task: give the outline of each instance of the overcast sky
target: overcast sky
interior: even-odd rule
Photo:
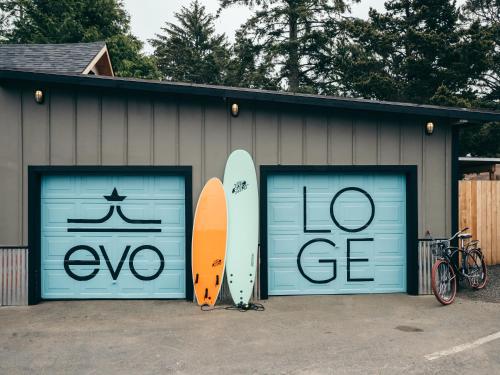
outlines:
[[[188,6],[191,0],[124,0],[125,6],[131,17],[131,25],[133,34],[145,42],[159,32],[164,23],[174,21],[174,13],[180,10],[181,6]],[[224,10],[216,22],[216,28],[219,33],[225,32],[230,40],[233,40],[234,32],[249,16],[251,12],[248,8],[240,6],[233,6],[228,9]],[[366,18],[370,7],[383,11],[383,6],[384,0],[361,0],[361,3],[355,4],[352,8],[352,14],[357,17]],[[218,10],[219,0],[200,0],[201,3],[205,5],[208,11],[214,14]],[[145,50],[148,54],[152,52],[151,48],[146,42]],[[465,0],[458,0],[459,5]]]

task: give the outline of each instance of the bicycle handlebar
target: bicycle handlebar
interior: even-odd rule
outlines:
[[[468,228],[470,227],[466,227],[456,233],[450,238],[449,239],[448,241],[451,241],[460,234],[470,229]]]

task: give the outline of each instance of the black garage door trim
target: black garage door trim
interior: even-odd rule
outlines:
[[[40,245],[41,227],[41,183],[42,177],[52,175],[80,175],[84,174],[101,175],[113,174],[124,175],[141,175],[146,174],[168,176],[181,176],[185,178],[185,210],[186,230],[185,239],[186,278],[185,280],[186,300],[190,301],[193,297],[193,290],[191,268],[192,208],[192,166],[187,166],[28,166],[28,245],[29,249],[28,258],[28,305],[37,304],[41,299],[41,249]]]
[[[270,175],[282,175],[299,173],[304,174],[358,173],[404,174],[406,178],[406,200],[407,204],[406,217],[407,249],[407,293],[411,295],[418,295],[418,289],[418,200],[417,165],[367,165],[345,166],[301,166],[295,165],[285,166],[261,165],[260,170],[260,279],[261,299],[268,299],[268,273],[267,230],[267,180]]]

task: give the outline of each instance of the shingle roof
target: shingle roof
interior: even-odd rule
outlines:
[[[23,70],[65,73],[82,73],[92,60],[102,49],[106,44],[103,42],[95,42],[91,43],[50,44],[0,44],[0,69],[19,69]]]

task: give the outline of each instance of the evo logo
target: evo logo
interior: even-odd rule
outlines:
[[[122,202],[127,196],[120,196],[116,188],[114,188],[111,195],[105,195],[104,198],[109,202],[117,202],[114,204],[110,203],[107,214],[100,218],[94,219],[67,219],[67,223],[84,224],[92,224],[92,226],[82,225],[78,227],[72,227],[67,229],[68,232],[90,233],[88,232],[104,233],[143,232],[141,233],[161,232],[161,228],[144,227],[144,225],[161,224],[161,220],[153,220],[132,219],[126,216],[123,212],[118,202]],[[144,281],[148,281],[156,279],[164,270],[165,259],[161,251],[157,247],[147,244],[136,247],[130,254],[128,261],[130,272],[138,279]],[[93,247],[86,245],[77,245],[67,251],[64,258],[64,269],[68,276],[77,281],[86,281],[90,280],[96,276],[100,269],[96,267],[89,273],[83,276],[77,274],[70,268],[76,266],[99,266],[101,262],[99,254]],[[134,263],[135,258],[139,253],[145,251],[152,251],[159,257],[159,265],[154,274],[148,276],[138,273]],[[104,245],[99,245],[99,249],[113,280],[116,280],[119,276],[123,266],[131,249],[131,245],[126,245],[119,262],[114,269]],[[114,227],[102,226],[112,218],[115,212],[116,212],[123,222],[134,225],[135,227],[118,228]],[[71,259],[76,252],[86,252],[90,254],[93,259]],[[136,227],[135,225],[141,225],[141,227]]]

